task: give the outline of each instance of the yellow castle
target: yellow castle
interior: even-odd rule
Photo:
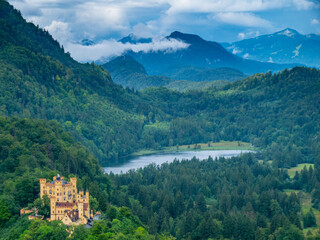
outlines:
[[[90,213],[89,198],[89,192],[79,191],[79,193],[76,186],[77,182],[77,178],[70,178],[70,182],[68,182],[62,177],[58,176],[53,177],[53,181],[47,182],[45,178],[40,179],[40,196],[41,198],[45,195],[49,196],[50,200],[50,221],[57,220],[61,220],[64,224],[69,225],[73,225],[86,224],[92,220],[93,216],[92,210]]]

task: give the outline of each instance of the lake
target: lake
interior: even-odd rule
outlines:
[[[156,165],[160,165],[163,163],[168,162],[168,163],[172,162],[176,159],[180,160],[187,159],[189,160],[195,157],[201,160],[207,159],[210,155],[214,159],[217,157],[224,157],[229,158],[240,155],[241,153],[252,152],[248,150],[210,150],[206,151],[188,151],[174,152],[160,153],[149,155],[139,156],[130,158],[126,162],[112,166],[104,167],[105,174],[106,173],[114,172],[112,173],[116,174],[127,173],[131,169],[137,169],[142,168],[154,162]]]

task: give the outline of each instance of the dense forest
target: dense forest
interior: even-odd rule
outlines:
[[[57,121],[79,141],[83,143],[101,162],[112,162],[139,149],[148,148],[158,149],[167,146],[224,140],[238,140],[250,142],[257,147],[271,147],[273,142],[279,149],[287,146],[306,155],[319,149],[316,136],[319,131],[319,94],[320,70],[299,67],[274,74],[258,74],[225,86],[221,89],[214,87],[204,91],[192,91],[181,93],[163,88],[150,88],[139,92],[123,88],[113,83],[108,72],[101,67],[94,64],[81,64],[74,61],[47,32],[25,21],[18,11],[14,10],[6,1],[1,0],[0,11],[0,36],[1,40],[0,59],[0,115],[15,116],[26,118],[38,118]]]
[[[115,187],[111,201],[115,204],[123,205],[131,208],[134,214],[138,215],[142,222],[148,225],[151,233],[164,232],[170,233],[178,239],[257,239],[261,240],[274,239],[305,239],[302,230],[316,226],[316,220],[311,205],[303,214],[301,198],[303,191],[312,195],[313,209],[319,209],[319,193],[320,169],[319,165],[305,169],[290,179],[287,171],[276,168],[266,161],[261,160],[262,155],[247,154],[231,159],[209,159],[201,162],[195,158],[189,161],[176,161],[170,164],[164,164],[160,167],[152,165],[136,172],[132,171],[122,175],[110,175]],[[319,239],[320,235],[310,233],[309,239]],[[293,188],[297,191],[288,191]]]
[[[81,64],[73,60],[55,40],[45,31],[24,20],[19,12],[6,1],[0,1],[0,239],[217,239],[320,239],[318,228],[320,211],[320,139],[320,70],[301,67],[284,70],[278,73],[257,74],[242,80],[200,91],[179,92],[162,87],[137,91],[115,84],[106,70],[95,64]],[[58,222],[32,221],[18,215],[20,208],[37,206],[45,215],[47,207],[47,199],[38,199],[39,177],[51,178],[59,172],[67,178],[77,175],[79,188],[89,189],[91,208],[102,212],[103,218],[90,229],[76,227],[70,236],[70,229]],[[247,154],[231,159],[211,159],[200,161],[196,159],[157,166],[152,165],[123,175],[103,174],[99,162],[112,162],[139,149],[160,149],[166,146],[213,142],[221,140],[235,140],[249,142],[262,150],[255,154]],[[288,171],[302,163],[310,164],[291,176]]]

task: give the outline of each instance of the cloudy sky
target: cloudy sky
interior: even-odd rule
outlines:
[[[131,33],[143,37],[152,37],[156,39],[168,35],[173,31],[177,30],[182,32],[198,34],[205,39],[220,42],[230,42],[275,32],[290,27],[304,34],[311,33],[320,33],[320,0],[90,0],[8,0],[19,10],[26,19],[48,30],[53,36],[67,48],[75,58],[81,61],[88,61],[97,58],[102,49],[110,55],[117,54],[130,46],[122,46],[115,41]],[[94,47],[80,48],[81,52],[88,51],[89,57],[83,59],[83,54],[75,55],[79,50],[78,42],[83,39],[89,39],[98,44]],[[161,49],[167,47],[174,49],[187,46],[176,42],[162,42],[158,44],[156,40],[152,46],[143,46],[148,49],[153,47]],[[89,54],[89,50],[96,52]]]

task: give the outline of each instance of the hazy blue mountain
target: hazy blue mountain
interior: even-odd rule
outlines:
[[[149,76],[144,67],[131,56],[125,55],[114,59],[103,65],[102,66],[110,72],[113,81],[125,87],[129,87],[138,90],[150,87],[155,87],[164,86],[178,90],[201,89],[216,86],[221,86],[221,82],[228,82],[242,79],[246,77],[243,73],[235,69],[229,68],[219,68],[215,69],[195,67],[184,67],[177,70],[173,75],[173,79],[163,76]],[[219,79],[220,83],[212,84],[213,81],[218,81]],[[197,84],[193,82],[204,82]],[[176,80],[183,80],[181,81],[174,81]]]
[[[105,64],[101,65],[108,70],[114,82],[115,82],[125,87],[129,87],[138,90],[143,89],[149,87],[155,87],[164,86],[173,81],[170,78],[162,76],[148,76],[143,66],[131,57],[132,56],[124,56],[118,57]]]
[[[301,34],[295,30],[287,28],[279,32],[273,33],[275,34],[266,35],[231,43],[221,43],[226,49],[235,54],[242,57],[253,60],[278,63],[298,63],[318,67],[320,66],[320,35],[312,34],[305,35]]]
[[[187,80],[197,82],[201,82],[206,81],[210,82],[220,80],[234,81],[242,79],[246,77],[246,75],[242,72],[236,69],[227,67],[216,68],[214,69],[207,67],[183,67],[178,69],[170,76],[173,78],[177,80]]]
[[[223,47],[219,43],[207,41],[196,35],[190,34],[185,34],[177,31],[170,34],[166,39],[174,39],[182,41],[190,45],[189,47],[184,49],[178,50],[174,52],[162,51],[140,52],[136,53],[131,51],[127,53],[132,56],[145,67],[146,71],[151,75],[164,75],[170,77],[174,76],[181,68],[190,67],[202,67],[215,68],[226,67],[238,69],[246,74],[251,74],[259,72],[275,71],[294,66],[292,65],[281,65],[270,63],[266,63],[244,59],[229,52]]]
[[[119,40],[119,42],[126,43],[136,44],[139,43],[150,43],[152,42],[152,38],[141,38],[132,33],[130,34],[126,37],[123,38]]]
[[[95,44],[92,40],[88,39],[85,39],[81,40],[80,44],[86,46],[91,46]]]

